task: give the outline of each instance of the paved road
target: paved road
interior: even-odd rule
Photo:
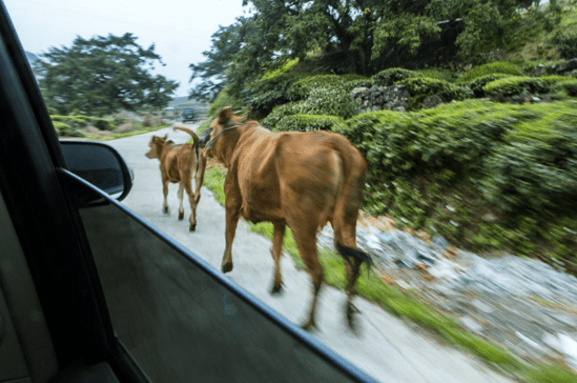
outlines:
[[[474,357],[438,343],[433,340],[416,326],[402,321],[386,312],[376,305],[357,297],[355,302],[361,313],[358,318],[361,331],[358,337],[347,329],[344,315],[345,293],[326,286],[321,292],[317,318],[319,329],[313,335],[320,341],[373,377],[383,382],[415,382],[438,383],[461,382],[509,382],[512,381],[491,370]],[[161,135],[166,134],[177,143],[186,142],[190,137],[185,133],[167,128],[156,132],[110,141],[125,157],[134,170],[135,176],[133,189],[123,203],[129,208],[202,258],[215,268],[219,270],[224,246],[225,217],[223,208],[216,201],[208,189],[202,188],[202,196],[197,213],[197,232],[189,233],[187,219],[191,210],[185,201],[185,220],[178,221],[177,185],[170,185],[168,202],[171,210],[168,216],[162,214],[162,188],[157,160],[151,160],[145,157],[152,134]],[[268,292],[272,285],[273,261],[269,251],[270,241],[261,236],[249,232],[247,223],[240,221],[233,248],[234,270],[226,276],[294,323],[300,324],[304,321],[310,297],[310,283],[306,272],[296,269],[290,256],[284,256],[281,265],[285,286],[284,294],[272,297]],[[183,124],[196,130],[197,124]]]

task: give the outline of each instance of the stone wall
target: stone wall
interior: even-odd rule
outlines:
[[[363,112],[385,110],[406,111],[408,103],[408,98],[410,95],[403,85],[381,86],[374,85],[370,88],[364,87],[355,88],[351,93],[351,98],[360,105],[362,113]]]

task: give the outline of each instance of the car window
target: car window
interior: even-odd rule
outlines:
[[[119,340],[152,382],[183,382],[198,381],[227,382],[231,381],[278,382],[334,382],[355,381],[342,367],[326,359],[285,328],[280,327],[272,318],[264,315],[216,277],[214,272],[206,273],[211,267],[197,258],[193,259],[182,253],[182,249],[169,244],[118,206],[111,205],[83,208],[81,214],[99,274],[115,332]],[[277,316],[272,310],[267,309],[268,315]]]
[[[127,159],[135,182],[121,205],[83,207],[82,213],[118,339],[153,381],[179,381],[188,376],[225,379],[236,370],[239,379],[274,378],[273,370],[282,371],[282,379],[313,377],[348,379],[333,350],[382,380],[392,371],[409,380],[438,371],[454,378],[479,373],[485,381],[494,378],[465,357],[456,362],[437,348],[428,353],[412,331],[389,331],[394,315],[415,321],[443,339],[515,376],[543,373],[548,378],[558,372],[557,366],[529,364],[547,358],[577,367],[575,297],[572,292],[568,320],[561,285],[550,286],[526,271],[523,278],[542,285],[527,293],[525,311],[510,320],[506,298],[494,292],[510,284],[512,270],[527,270],[542,261],[559,273],[577,275],[576,125],[577,67],[577,0],[542,0],[215,0],[201,3],[172,0],[152,5],[137,1],[3,0],[12,17],[56,133],[61,139],[106,141]],[[261,126],[267,128],[270,147],[247,145],[244,153],[212,149],[222,133]],[[313,330],[315,307],[325,324],[310,337],[332,347],[325,367],[321,354],[299,344],[289,326],[274,326],[284,320]],[[324,147],[286,142],[307,135],[318,142],[329,136],[338,141]],[[358,314],[351,298],[356,294],[367,298],[365,311],[379,310],[376,316]],[[237,282],[259,298],[247,305],[235,290]],[[263,301],[283,314],[283,318],[258,314]],[[332,226],[341,224],[332,209],[345,210],[346,234]],[[284,365],[271,356],[274,350],[297,357]],[[227,224],[241,233],[258,232],[262,237],[237,235],[231,254],[231,231]],[[238,179],[239,163],[252,169],[253,179]],[[266,177],[287,165],[286,180]],[[281,208],[280,192],[299,196]],[[502,279],[481,272],[487,261]],[[299,220],[276,215],[294,210],[302,213]],[[348,149],[338,155],[324,155],[342,145]],[[176,185],[192,172],[195,183]],[[88,149],[80,163],[99,156]],[[195,255],[211,265],[207,275]],[[188,358],[198,359],[203,368],[187,363]],[[208,160],[205,177],[196,172]],[[231,362],[219,368],[217,355]],[[434,353],[449,366],[428,358]],[[507,291],[514,303],[518,289]],[[508,267],[508,254],[519,267]],[[360,333],[353,318],[360,318]],[[546,267],[536,273],[549,275]]]

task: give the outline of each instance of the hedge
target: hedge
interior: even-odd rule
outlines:
[[[564,82],[572,81],[572,78],[561,76],[525,77],[516,76],[499,79],[490,82],[483,87],[483,90],[487,95],[494,96],[500,95],[509,96],[521,94],[525,92],[534,93],[547,93],[556,86]]]
[[[280,131],[302,131],[300,132],[319,130],[333,130],[338,131],[342,130],[343,119],[335,116],[300,114],[283,117],[275,127],[275,130]]]
[[[479,66],[472,69],[456,80],[456,83],[464,83],[471,82],[481,77],[489,75],[500,74],[505,74],[513,76],[523,76],[524,74],[520,68],[513,64],[506,62],[493,62]]]

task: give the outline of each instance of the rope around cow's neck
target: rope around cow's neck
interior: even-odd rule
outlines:
[[[204,146],[212,149],[212,146],[214,143],[225,131],[235,129],[239,127],[240,126],[244,125],[243,123],[237,122],[232,125],[223,129],[213,138]]]

